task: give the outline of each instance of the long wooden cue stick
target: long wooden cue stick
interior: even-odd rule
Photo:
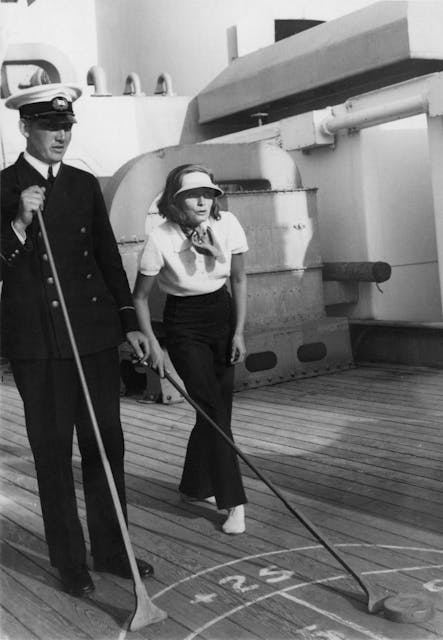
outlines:
[[[375,613],[383,609],[383,602],[387,595],[387,591],[376,585],[368,584],[349,564],[343,556],[326,538],[318,529],[300,510],[293,507],[285,498],[281,493],[257,468],[213,419],[201,408],[197,402],[193,400],[181,385],[177,383],[173,377],[165,369],[164,376],[174,387],[194,408],[219,434],[231,447],[246,464],[269,488],[283,503],[286,507],[310,532],[331,554],[346,570],[356,581],[364,592],[367,598],[368,612]],[[144,362],[138,362],[147,367],[151,365]],[[160,375],[156,368],[151,367],[159,375]]]
[[[136,600],[136,606],[129,624],[129,630],[137,630],[147,625],[164,620],[167,616],[166,612],[157,607],[150,599],[139,573],[120,501],[111,469],[104,447],[81,361],[56,267],[42,214],[39,208],[36,212],[40,226],[45,247],[64,318],[86,403],[97,444],[107,480],[130,565],[134,583],[134,589]]]

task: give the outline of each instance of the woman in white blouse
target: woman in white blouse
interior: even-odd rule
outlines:
[[[166,220],[149,234],[141,256],[139,272],[134,292],[135,304],[141,330],[148,336],[152,364],[162,376],[164,369],[164,353],[152,329],[148,301],[153,282],[157,278],[159,286],[167,295],[163,318],[168,353],[189,394],[220,427],[232,439],[231,423],[234,365],[245,360],[244,328],[246,313],[246,281],[244,255],[248,248],[246,236],[234,214],[219,209],[216,197],[224,193],[214,182],[213,174],[204,167],[196,165],[182,165],[171,171],[167,178],[164,191],[158,203],[159,212]],[[201,500],[216,503],[218,508],[228,510],[227,518],[222,527],[225,533],[236,534],[245,532],[244,506],[246,499],[236,453],[206,420],[199,415],[190,436],[179,490],[185,501]],[[225,285],[229,277],[232,297]]]

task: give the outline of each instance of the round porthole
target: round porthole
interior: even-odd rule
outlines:
[[[245,360],[245,366],[249,372],[263,371],[267,370],[272,369],[277,365],[277,357],[275,353],[271,351],[265,351],[263,352],[254,353],[248,355]]]
[[[297,356],[300,362],[312,362],[321,360],[326,357],[327,353],[326,345],[322,342],[316,342],[312,343],[308,343],[300,346],[297,351]]]

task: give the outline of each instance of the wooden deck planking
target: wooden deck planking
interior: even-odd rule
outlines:
[[[303,530],[297,532],[298,528],[296,524],[294,527],[294,521],[290,516],[286,516],[280,520],[277,528],[274,524],[273,533],[273,541],[275,542],[277,536],[275,534],[277,530],[284,538],[280,541],[284,544],[290,535],[297,537],[297,541],[300,542],[300,533],[306,538],[302,541],[305,543],[309,542],[309,538]],[[355,523],[353,530],[352,541],[362,540],[368,542],[368,538],[365,534],[365,528],[363,528],[358,536],[358,525]],[[328,523],[328,526],[323,526],[325,533],[327,530],[329,534],[336,535],[340,529],[340,525],[343,526],[343,519],[339,519],[333,527]],[[188,541],[186,541],[186,532],[182,527],[179,533],[180,533],[179,544],[180,544],[197,541],[193,532]],[[132,509],[132,517],[131,522],[133,526],[137,526],[138,523],[143,523],[143,516],[136,512],[136,510]],[[29,489],[33,489],[29,482],[24,483],[17,477],[14,482],[24,485]],[[208,557],[209,561],[219,560],[223,559],[215,557],[212,548]],[[135,497],[130,490],[131,504],[134,505],[137,503],[137,497]],[[259,517],[261,515],[266,516],[266,509],[260,509],[260,512],[255,515]],[[156,496],[159,492],[159,487],[153,487],[152,491]],[[186,551],[186,545],[183,550],[180,551],[180,560],[184,561],[183,551]],[[196,567],[191,564],[186,568],[193,571]],[[168,515],[169,523],[174,522],[173,518]],[[39,510],[35,505],[35,500],[34,503],[34,507],[36,514]],[[256,536],[261,534],[257,526]],[[13,481],[15,480],[9,473],[9,479]],[[17,496],[14,502],[18,503],[20,500]],[[136,544],[138,536],[134,536],[134,541]],[[79,495],[79,501],[82,507],[82,501]],[[178,561],[177,556],[174,557],[175,561]],[[395,540],[398,544],[398,535]],[[349,542],[349,536],[345,537]],[[153,518],[152,525],[155,521],[155,518]],[[257,550],[257,545],[255,544],[255,550]],[[160,505],[161,501],[156,500]],[[174,520],[178,523],[178,518]],[[415,557],[410,554],[410,558]],[[155,507],[159,505],[150,505]],[[160,533],[163,534],[163,528]],[[237,544],[235,548],[239,548]],[[327,557],[325,561],[329,561]],[[166,526],[165,532],[168,528]],[[200,556],[200,563],[202,558]],[[161,519],[164,520],[165,516]],[[180,576],[174,576],[177,578]]]
[[[228,637],[256,637],[265,638],[269,637],[267,634],[266,627],[263,627],[263,619],[260,622],[260,627],[262,630],[260,634],[251,636],[244,633],[240,634],[238,630],[233,634],[233,630],[231,629],[228,630],[231,635],[228,634]],[[180,543],[183,544],[183,539],[187,540],[186,539],[186,533],[182,529],[176,532],[179,537]],[[212,563],[214,559],[214,555],[209,548],[206,553],[208,562]],[[257,620],[247,620],[248,625],[248,629],[255,626]],[[188,541],[188,544],[195,544],[195,535],[194,533],[191,540],[191,537]],[[133,541],[136,546],[138,536],[133,532]],[[170,525],[167,529],[170,534],[171,530]],[[177,579],[177,576],[169,576],[173,579]],[[134,518],[134,523],[137,524],[137,518]],[[177,606],[177,602],[175,600],[174,604],[175,608]],[[163,565],[161,570],[165,571],[165,567]],[[202,559],[202,555],[200,552],[200,560]],[[193,621],[194,625],[196,621],[194,617]],[[274,631],[276,621],[274,619]],[[17,497],[15,501],[20,501]],[[217,559],[222,560],[222,556]],[[195,569],[195,567],[191,567],[189,568]],[[262,613],[262,617],[265,615]],[[284,636],[281,637],[287,637],[286,635]],[[176,600],[176,594],[175,597]]]
[[[38,637],[21,624],[19,620],[12,615],[6,608],[0,605],[0,622],[2,630],[2,636],[3,640],[12,640],[15,638],[20,638],[20,640],[38,640]]]
[[[383,576],[382,585],[395,591],[422,587],[421,577],[407,569],[426,561],[427,553],[416,548],[443,548],[440,484],[443,452],[439,438],[443,405],[443,372],[413,370],[414,376],[395,368],[383,369],[369,367],[235,394],[234,424],[237,443],[258,467],[336,543],[341,543],[358,571],[367,572],[403,567]],[[319,615],[303,606],[294,608],[294,599],[263,598],[259,606],[243,606],[229,584],[220,584],[240,561],[243,579],[253,582],[264,565],[263,557],[243,562],[244,557],[267,553],[276,569],[289,571],[300,580],[326,579],[337,565],[247,467],[243,470],[250,504],[247,509],[248,532],[245,536],[229,537],[220,532],[221,517],[214,507],[179,503],[177,489],[186,441],[193,422],[193,410],[184,403],[173,405],[143,405],[126,398],[121,400],[126,439],[126,461],[131,539],[137,554],[153,561],[158,576],[147,584],[148,591],[169,614],[168,621],[135,634],[147,638],[183,638],[219,614],[219,602],[238,611],[222,619],[214,637],[211,625],[197,637],[262,638],[266,640],[292,638],[297,630],[317,624]],[[118,638],[118,630],[131,608],[131,584],[103,574],[93,574],[97,589],[93,598],[79,602],[58,592],[56,575],[47,561],[31,456],[28,449],[20,400],[12,384],[2,385],[4,410],[0,446],[3,455],[0,473],[5,484],[2,533],[9,542],[2,559],[7,591],[22,590],[35,606],[46,598],[46,607],[73,629],[72,638]],[[190,575],[207,570],[199,579],[201,588],[215,592],[218,600],[193,607],[190,603]],[[21,640],[17,626],[23,623],[10,601],[1,625],[13,640]],[[417,638],[438,638],[443,632],[439,599],[436,619],[419,629]],[[352,593],[353,611],[360,606],[360,619],[367,625],[367,615],[356,586],[349,577],[340,587]],[[388,621],[371,616],[371,623],[393,638],[401,637]],[[53,640],[60,631],[54,628],[48,637],[44,620],[41,630],[25,625],[31,636]],[[335,587],[322,593],[329,603],[336,598],[340,608],[350,606]],[[441,580],[443,556],[427,572],[427,579]],[[45,578],[36,584],[31,569],[35,564]],[[311,547],[290,559],[287,548]],[[221,565],[216,582],[211,578],[213,565]],[[81,489],[78,498],[80,512],[84,520],[84,504]],[[417,403],[410,402],[415,380]],[[76,458],[76,479],[81,478]],[[121,601],[120,609],[108,603]],[[168,584],[182,583],[168,591]],[[322,602],[322,595],[316,591],[317,602]],[[357,630],[344,632],[366,636]]]
[[[352,481],[353,485],[353,492],[363,483],[354,481],[355,475],[360,476],[363,468],[361,464],[352,466],[345,458],[338,459],[334,458],[334,464],[341,463],[341,466],[337,466],[334,470],[334,465],[326,466],[324,460],[321,464],[317,462],[310,455],[307,462],[304,458],[301,462],[298,458],[294,458],[291,451],[289,457],[294,460],[297,467],[297,473],[300,473],[300,466],[306,483],[306,479],[311,484],[320,484],[320,479],[325,478],[324,482],[327,482],[329,477],[334,474],[336,479],[344,477],[344,482]],[[385,489],[378,498],[382,499],[384,494],[388,495],[393,489],[394,481],[397,494],[413,495],[411,497],[417,497],[417,491],[420,491],[419,500],[419,507],[423,504],[423,497],[430,503],[431,499],[438,505],[441,498],[440,483],[434,480],[424,481],[420,479],[421,486],[417,488],[413,486],[409,490],[409,485],[405,483],[409,475],[399,471],[396,475],[401,477],[401,482],[391,474],[391,483],[389,491]],[[363,493],[371,492],[372,497],[375,497],[374,488],[378,488],[373,478],[373,474],[364,474],[365,483],[363,489]],[[278,478],[281,485],[285,484],[286,480],[284,476],[288,476],[292,466],[279,461]],[[157,458],[160,453],[166,458],[168,454],[168,448],[171,455],[174,455],[174,448],[170,437],[168,442],[159,444],[160,449],[157,449]],[[265,458],[260,459],[258,454],[257,464],[261,464],[262,468],[268,471],[273,471],[275,465],[270,465]],[[385,470],[376,468],[376,471],[378,475],[386,476]],[[131,439],[129,438],[128,452],[131,457],[128,459],[133,460],[131,452]],[[144,456],[144,454],[139,452],[138,456],[143,455],[143,460],[145,465],[149,465]],[[180,460],[180,450],[177,450],[176,460]],[[411,507],[418,503],[409,501],[408,506]],[[342,491],[336,491],[338,496],[342,497]],[[298,487],[298,490],[302,490],[301,482]],[[373,469],[369,465],[366,465],[369,470]],[[334,497],[329,491],[329,498]],[[22,443],[26,446],[25,438]],[[250,447],[247,453],[251,454]],[[342,465],[347,465],[347,469]],[[314,480],[311,480],[315,474]],[[328,460],[331,460],[330,455]]]

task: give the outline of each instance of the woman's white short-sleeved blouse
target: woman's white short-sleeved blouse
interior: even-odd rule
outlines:
[[[169,221],[164,222],[150,232],[148,236],[140,257],[139,270],[141,274],[149,276],[158,276],[159,287],[166,293],[178,296],[199,295],[214,292],[223,286],[230,274],[232,254],[245,253],[248,249],[247,241],[243,228],[235,216],[230,211],[221,211],[219,220],[210,219],[208,223],[221,249],[222,255],[216,258],[198,252],[183,232],[179,225]]]

